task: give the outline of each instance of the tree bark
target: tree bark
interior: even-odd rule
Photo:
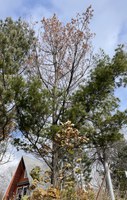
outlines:
[[[110,173],[109,167],[107,161],[104,161],[104,166],[106,174],[106,181],[108,188],[110,194],[111,200],[115,200],[114,191],[113,190],[113,186]]]
[[[58,147],[56,143],[54,141],[53,143],[53,147],[52,162],[52,170],[51,181],[51,185],[52,183],[53,187],[58,188],[58,184],[59,180],[58,179],[59,172],[58,159],[59,161]]]

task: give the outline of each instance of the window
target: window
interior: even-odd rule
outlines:
[[[17,188],[16,200],[21,200],[22,196],[23,196],[22,194],[23,190],[23,187],[19,187],[21,188]]]
[[[28,186],[24,186],[23,189],[23,196],[28,194]]]
[[[16,199],[17,200],[21,200],[22,196],[27,195],[29,191],[29,187],[28,186],[25,186],[17,188]]]

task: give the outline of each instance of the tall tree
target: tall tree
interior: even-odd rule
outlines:
[[[27,67],[28,71],[27,75],[27,79],[22,78],[21,84],[12,83],[15,91],[20,91],[15,99],[16,101],[17,119],[19,126],[19,128],[25,137],[30,143],[32,149],[46,161],[52,172],[51,181],[55,187],[56,183],[54,182],[57,180],[56,175],[58,168],[58,164],[60,159],[59,152],[59,145],[55,142],[56,135],[59,129],[60,121],[63,121],[63,116],[68,106],[69,102],[69,97],[71,94],[85,78],[86,73],[90,70],[90,57],[91,53],[90,49],[91,43],[91,39],[93,35],[90,31],[89,26],[90,20],[92,16],[92,10],[90,6],[82,15],[77,15],[76,19],[72,19],[70,23],[62,24],[55,15],[52,18],[48,19],[43,18],[42,23],[43,28],[38,41],[34,43],[35,48],[31,56]]]
[[[89,140],[88,148],[91,148],[94,156],[94,160],[98,160],[103,166],[106,173],[105,163],[110,161],[110,151],[112,147],[112,144],[124,138],[121,132],[122,127],[127,123],[127,115],[126,111],[124,112],[119,111],[119,99],[114,96],[114,91],[117,87],[122,85],[126,79],[127,61],[127,57],[126,52],[124,52],[122,47],[119,47],[116,51],[115,55],[111,61],[103,52],[102,54],[102,58],[97,58],[96,67],[91,75],[89,80],[86,85],[81,87],[74,95],[72,99],[72,108],[68,111],[69,115],[68,115],[70,119],[74,122],[81,132],[85,132]]]

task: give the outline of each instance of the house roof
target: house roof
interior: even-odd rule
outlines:
[[[24,163],[27,174],[29,181],[30,185],[31,184],[33,179],[32,178],[30,174],[32,169],[36,167],[37,166],[39,166],[41,168],[41,172],[42,176],[43,174],[48,168],[46,164],[45,164],[43,160],[38,160],[38,159],[25,156],[22,157]]]
[[[42,160],[38,160],[38,159],[25,156],[21,156],[23,157],[21,158],[19,163],[16,169],[15,173],[12,178],[8,187],[3,198],[4,200],[4,197],[10,193],[12,187],[15,187],[13,186],[17,183],[13,181],[15,180],[19,180],[18,179],[20,175],[19,173],[19,169],[20,169],[24,166],[27,173],[27,177],[30,185],[31,185],[33,180],[30,174],[32,169],[36,167],[37,166],[39,166],[41,169],[41,175],[43,175],[45,171],[49,169],[45,162]],[[47,187],[45,184],[44,188]]]

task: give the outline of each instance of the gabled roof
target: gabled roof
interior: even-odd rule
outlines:
[[[21,167],[23,170],[24,166],[26,171],[29,184],[31,185],[33,180],[30,174],[32,169],[36,167],[37,166],[38,166],[41,168],[41,172],[42,176],[43,174],[48,168],[44,161],[42,160],[38,160],[38,159],[25,156],[22,156],[22,157],[19,163],[13,176],[7,189],[3,198],[3,200],[5,196],[6,198],[6,195],[10,194],[11,189],[14,188],[17,183],[14,181],[17,180],[20,178],[20,172],[19,174]]]
[[[26,157],[28,156],[23,156],[22,158],[24,163],[27,174],[29,181],[30,185],[31,184],[33,179],[32,178],[30,174],[32,169],[36,167],[37,166],[39,166],[41,169],[41,174],[43,174],[48,168],[46,164],[45,165],[44,161],[36,159],[37,158]]]

